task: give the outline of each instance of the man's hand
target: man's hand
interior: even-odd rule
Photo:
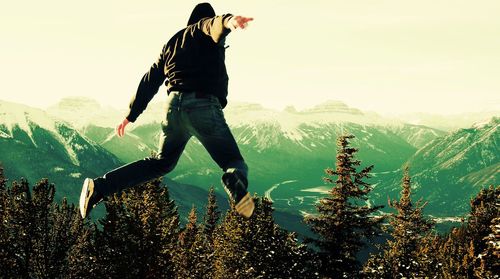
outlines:
[[[248,26],[248,22],[253,21],[253,18],[240,16],[232,16],[228,21],[227,19],[226,27],[232,30],[232,31],[238,29],[238,28],[243,29],[244,29]]]
[[[116,131],[117,135],[120,137],[124,136],[125,132],[125,128],[126,126],[129,122],[129,120],[125,118],[122,123],[121,123],[117,126]]]

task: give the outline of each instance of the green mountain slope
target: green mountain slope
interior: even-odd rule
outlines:
[[[0,106],[0,161],[4,165],[7,177],[17,178],[24,177],[33,183],[43,178],[50,178],[50,181],[58,185],[57,197],[67,196],[71,202],[75,202],[79,194],[82,181],[87,176],[92,177],[98,175],[102,170],[115,168],[121,164],[120,160],[115,156],[99,145],[85,137],[67,123],[61,120],[53,118],[40,110],[25,106],[1,101]]]
[[[489,122],[466,129],[460,129],[448,135],[435,139],[419,150],[408,160],[413,178],[416,196],[424,197],[429,203],[426,210],[434,215],[453,216],[465,214],[469,208],[468,200],[478,192],[480,188],[500,184],[500,118],[494,118]],[[398,194],[396,186],[399,181],[399,177],[392,175],[388,175],[380,186],[382,191],[394,197]]]

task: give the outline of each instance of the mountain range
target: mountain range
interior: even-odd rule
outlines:
[[[374,113],[367,113],[337,101],[331,101],[300,112],[290,106],[283,111],[270,110],[255,104],[231,104],[223,111],[250,169],[250,191],[272,199],[278,215],[277,222],[292,230],[304,232],[305,228],[297,223],[302,215],[314,212],[314,204],[332,186],[323,184],[324,169],[335,165],[336,136],[348,133],[356,136],[351,145],[357,147],[362,166],[375,165],[371,181],[375,188],[368,203],[386,204],[388,196],[397,199],[402,174],[401,166],[410,164],[416,198],[422,197],[429,202],[426,212],[438,217],[460,216],[468,212],[468,199],[483,187],[499,183],[499,118],[494,117],[485,123],[450,131],[386,118]],[[49,177],[60,185],[71,185],[69,190],[65,187],[57,187],[61,195],[77,195],[83,177],[95,177],[123,163],[143,158],[156,150],[160,130],[159,123],[164,115],[163,105],[152,103],[121,139],[114,135],[114,125],[121,121],[126,112],[100,106],[96,101],[84,98],[67,98],[44,111],[8,102],[0,102],[0,157],[10,177]],[[193,204],[200,208],[205,204],[207,187],[214,186],[219,194],[219,201],[226,206],[225,195],[220,186],[220,171],[197,140],[192,138],[176,169],[164,178],[184,213]]]
[[[113,168],[118,166],[122,163],[117,157],[93,141],[84,136],[67,122],[49,115],[44,111],[18,104],[0,101],[0,161],[4,164],[7,177],[16,178],[24,177],[33,183],[43,177],[48,177],[67,187],[58,187],[58,195],[63,196],[73,197],[75,193],[75,188],[85,176],[93,176],[98,174],[98,170]]]

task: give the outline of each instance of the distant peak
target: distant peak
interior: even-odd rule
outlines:
[[[61,108],[82,108],[86,107],[91,108],[98,109],[102,106],[95,100],[87,97],[81,96],[73,96],[71,97],[67,97],[60,100],[55,106]]]
[[[297,111],[295,107],[293,106],[287,106],[284,110],[285,112],[292,113],[297,113]]]
[[[14,113],[18,115],[25,114],[28,112],[34,111],[38,112],[42,112],[44,110],[19,103],[12,102],[8,101],[0,100],[0,107],[3,114],[9,113],[14,114]]]
[[[310,109],[304,110],[305,113],[341,113],[352,114],[361,115],[363,114],[360,110],[353,108],[348,107],[346,104],[340,101],[333,100],[329,100]]]

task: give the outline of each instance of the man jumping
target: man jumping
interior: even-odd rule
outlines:
[[[91,209],[105,197],[149,180],[163,176],[174,169],[189,139],[194,136],[201,142],[213,159],[224,172],[222,176],[222,183],[231,200],[234,202],[236,211],[241,215],[248,218],[253,214],[254,202],[247,190],[247,179],[248,169],[234,138],[225,120],[222,109],[227,105],[228,76],[225,65],[225,37],[233,30],[246,28],[247,24],[252,18],[227,14],[217,17],[210,3],[197,4],[192,12],[188,22],[188,26],[174,35],[163,48],[159,58],[141,80],[136,93],[130,104],[130,112],[116,130],[117,135],[123,137],[127,124],[136,120],[164,82],[167,86],[168,96],[166,116],[161,125],[162,129],[159,145],[159,155],[147,158],[120,167],[94,179],[86,178],[83,184],[80,200],[80,211],[82,218],[88,216]]]

